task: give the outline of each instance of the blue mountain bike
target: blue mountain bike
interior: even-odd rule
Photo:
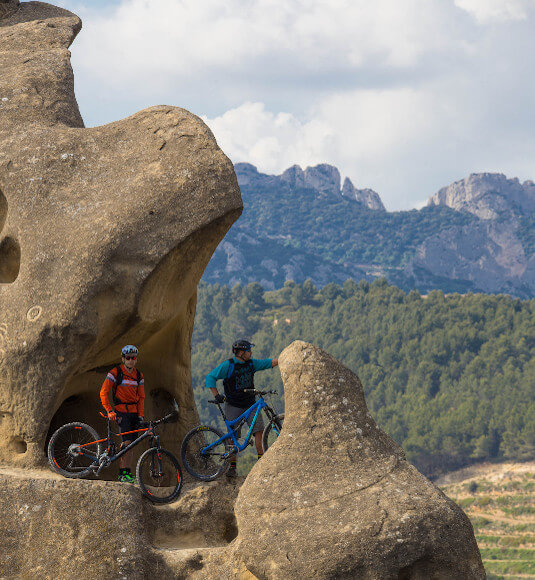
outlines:
[[[203,425],[194,428],[185,437],[181,446],[181,456],[182,464],[189,473],[196,478],[205,481],[212,481],[225,473],[229,465],[229,459],[246,449],[252,442],[251,436],[259,414],[263,411],[268,418],[268,422],[264,429],[262,442],[264,453],[281,431],[284,418],[284,414],[277,414],[262,397],[267,394],[276,394],[276,391],[261,391],[254,389],[249,389],[245,392],[253,392],[260,397],[255,403],[234,420],[228,421],[220,404],[214,400],[207,401],[217,405],[227,428],[227,433],[223,433],[214,427]],[[246,436],[241,444],[239,440],[241,428],[252,414],[254,414]]]

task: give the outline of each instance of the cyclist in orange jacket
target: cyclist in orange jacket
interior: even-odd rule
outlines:
[[[134,345],[127,345],[122,348],[122,364],[111,369],[108,373],[100,391],[100,398],[110,420],[117,420],[121,434],[136,430],[139,426],[140,422],[144,420],[144,402],[145,396],[143,374],[135,367],[139,350]],[[131,450],[119,459],[119,481],[133,483],[135,479],[131,472],[132,454]],[[138,433],[129,433],[122,436],[121,449],[137,438]],[[115,410],[110,403],[109,395],[112,391],[112,398]]]

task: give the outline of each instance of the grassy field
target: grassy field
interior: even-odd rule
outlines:
[[[517,464],[486,464],[469,468],[448,474],[435,482],[438,486],[464,510],[472,522],[484,564],[489,580],[527,578],[535,580],[535,462]]]

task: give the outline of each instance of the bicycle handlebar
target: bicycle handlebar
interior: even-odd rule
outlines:
[[[154,425],[158,425],[157,424],[174,422],[179,419],[178,418],[178,412],[175,411],[171,413],[158,420],[150,422]]]
[[[147,425],[149,424],[154,425],[158,425],[158,424],[174,422],[178,419],[178,411],[173,411],[173,412],[167,415],[160,419],[153,421],[146,421]],[[104,418],[110,420],[109,417],[101,412],[98,413]]]
[[[262,391],[255,389],[244,389],[243,392],[249,392],[257,394],[261,396],[268,394],[277,394],[277,391],[271,390]],[[213,404],[220,405],[221,403],[215,400],[209,400],[206,402]]]

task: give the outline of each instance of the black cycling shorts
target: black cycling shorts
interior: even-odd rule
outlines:
[[[120,432],[123,433],[135,430],[139,428],[139,418],[136,413],[132,413],[116,412],[117,418],[117,423],[118,423]],[[121,437],[125,441],[133,442],[139,435],[139,433],[130,433]]]

